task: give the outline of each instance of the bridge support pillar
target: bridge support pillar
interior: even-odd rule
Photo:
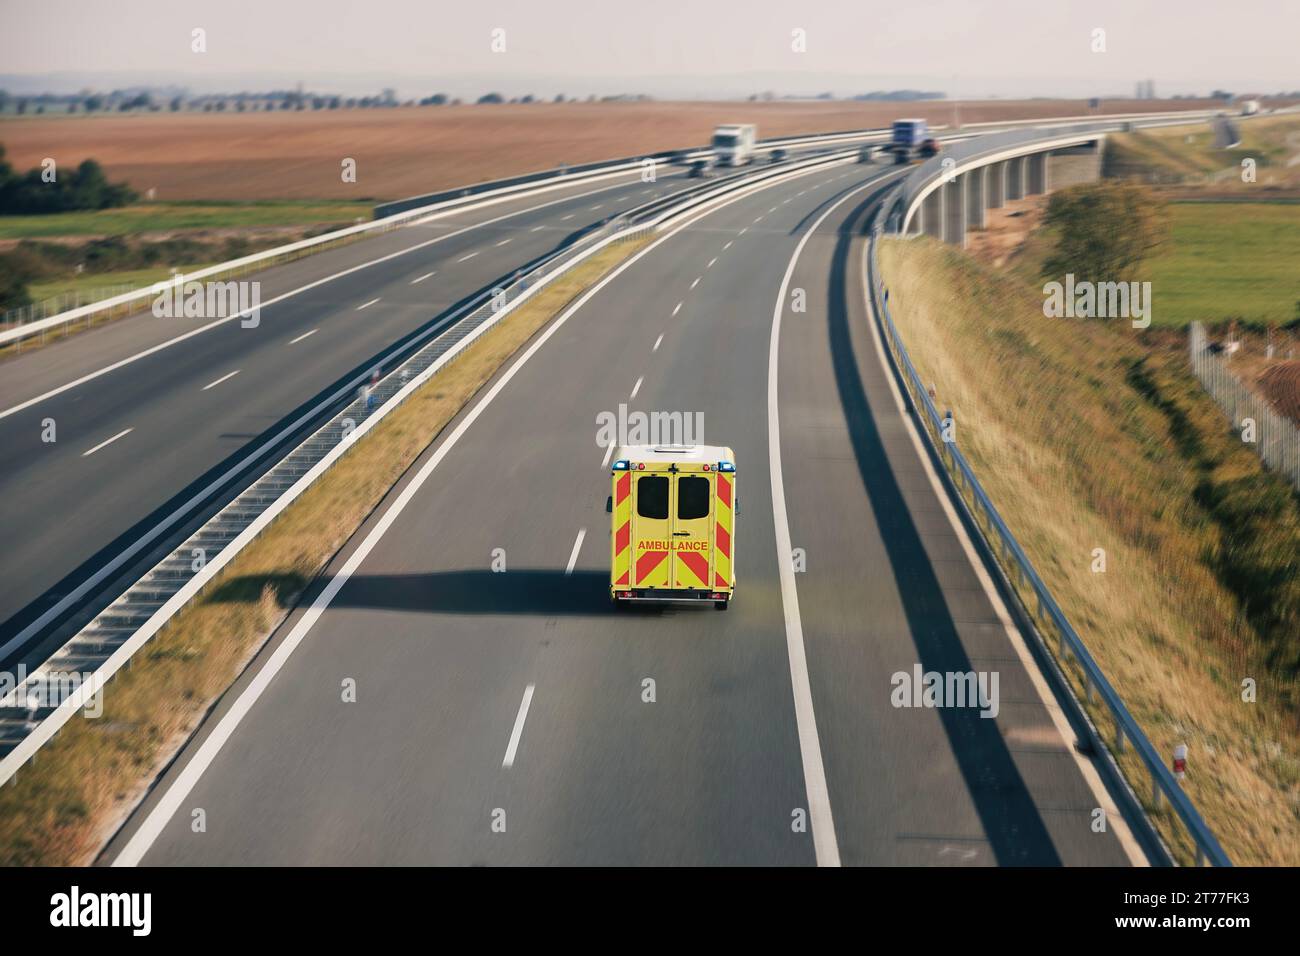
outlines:
[[[922,201],[919,213],[922,219],[921,230],[927,235],[937,238],[943,238],[944,230],[945,211],[944,196],[945,189],[941,186],[933,191]]]
[[[1048,166],[1049,152],[1039,152],[1026,157],[1028,164],[1028,194],[1043,194],[1049,191],[1048,172]]]
[[[1025,171],[1026,161],[1024,157],[1017,157],[1008,160],[1007,181],[1007,200],[1018,200],[1025,197]]]
[[[988,166],[982,166],[963,174],[962,179],[966,181],[966,193],[967,203],[966,212],[967,228],[972,229],[984,229],[986,225],[987,191],[987,185],[990,171]]]
[[[954,178],[942,186],[940,191],[944,195],[943,241],[965,247],[967,218],[967,176],[963,175]]]
[[[1000,208],[1005,205],[1008,173],[1007,168],[1007,162],[1001,161],[987,166],[988,173],[988,208]]]

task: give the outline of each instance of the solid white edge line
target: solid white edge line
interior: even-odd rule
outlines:
[[[1131,863],[1136,866],[1150,865],[1122,814],[1112,799],[1096,768],[1071,745],[1076,736],[987,570],[954,507],[948,492],[933,466],[929,453],[903,398],[882,339],[868,284],[865,289],[867,316],[877,357],[885,371],[894,402],[924,469],[929,483],[966,555],[1011,644],[1062,740],[1062,747],[1070,754],[1097,802],[1097,806],[1105,810],[1107,820]],[[866,268],[870,245],[864,242],[862,269]]]
[[[160,798],[111,864],[115,866],[137,866],[231,736],[355,571],[376,546],[446,456],[501,391],[567,320],[632,265],[698,220],[753,194],[742,190],[737,196],[685,219],[610,272],[551,322],[483,395],[413,477],[318,596],[213,728],[169,786],[160,787]]]
[[[310,331],[291,340],[288,344],[295,344],[317,333],[320,329],[312,329]]]
[[[586,529],[581,528],[578,533],[573,546],[566,566],[565,575],[571,575],[576,565],[580,550],[585,537]]]
[[[228,380],[238,374],[240,370],[234,370],[203,387],[201,390],[206,391]]]
[[[134,428],[128,428],[106,440],[96,445],[87,451],[83,453],[81,457],[87,457],[93,454],[131,432]]]
[[[798,738],[803,768],[816,861],[819,866],[840,866],[840,859],[811,692],[797,591],[792,561],[792,549],[783,483],[779,417],[778,381],[780,326],[790,281],[803,249],[820,224],[838,207],[863,190],[875,187],[877,183],[872,180],[851,191],[825,210],[806,230],[795,248],[784,275],[774,306],[768,365],[768,434],[770,475],[778,567]]]
[[[506,769],[512,767],[522,735],[523,729],[534,693],[535,685],[530,682],[526,687],[513,727],[506,752],[501,766]]]

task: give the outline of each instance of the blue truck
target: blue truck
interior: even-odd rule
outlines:
[[[900,119],[893,122],[891,142],[887,148],[894,154],[895,164],[906,164],[917,158],[925,158],[935,155],[938,150],[937,140],[930,136],[926,119]]]

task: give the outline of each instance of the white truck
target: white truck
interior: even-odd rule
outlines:
[[[1249,99],[1240,102],[1240,115],[1247,116],[1259,114],[1260,109],[1259,100]]]
[[[711,144],[718,166],[740,166],[752,162],[757,140],[756,126],[752,124],[727,124],[718,126],[715,130]]]

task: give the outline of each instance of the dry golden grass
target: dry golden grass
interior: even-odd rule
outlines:
[[[639,241],[612,245],[540,291],[475,342],[379,424],[222,571],[198,600],[185,609],[104,688],[104,713],[99,719],[74,718],[0,794],[0,865],[83,865],[91,861],[131,806],[253,656],[307,584],[337,552],[438,433],[513,354],[569,302],[644,243]]]
[[[1149,129],[1108,135],[1104,167],[1107,176],[1130,177],[1161,185],[1174,196],[1295,199],[1300,188],[1300,117],[1288,114],[1236,122],[1242,142],[1231,149],[1216,148],[1215,127],[1207,123]],[[1242,180],[1242,162],[1247,157],[1256,161],[1256,179],[1249,183]]]
[[[770,102],[589,103],[502,105],[297,112],[36,117],[0,120],[0,138],[14,167],[27,170],[52,155],[67,169],[86,158],[99,159],[113,180],[124,179],[140,192],[155,188],[157,200],[222,199],[394,199],[543,169],[707,144],[715,125],[726,122],[756,122],[761,138],[884,126],[901,116],[918,116],[936,124],[953,122],[953,104],[945,102],[902,103],[774,101]],[[1087,102],[1078,100],[974,101],[959,106],[963,123],[1088,114]],[[1117,100],[1104,103],[1103,113],[1169,109],[1173,104]],[[347,156],[357,161],[357,183],[342,183],[340,163]],[[1206,109],[1210,101],[1180,101],[1178,108]]]
[[[1178,335],[1161,332],[1154,345],[1125,325],[1044,318],[1040,290],[930,240],[883,243],[881,257],[895,318],[924,382],[936,382],[939,406],[953,408],[959,442],[997,506],[1100,665],[1162,756],[1182,742],[1190,746],[1186,790],[1236,863],[1300,864],[1300,770],[1296,751],[1299,696],[1294,667],[1297,634],[1263,636],[1220,573],[1228,551],[1242,546],[1206,503],[1207,496],[1245,480],[1282,495],[1282,517],[1253,546],[1295,548],[1300,519],[1296,501],[1227,430],[1227,423],[1189,374]],[[1156,815],[1157,825],[1183,861],[1191,853],[1167,809]],[[1139,796],[1148,800],[1151,786],[1129,749],[1120,762]],[[1240,683],[1249,676],[1258,683],[1258,703],[1243,703]],[[1106,551],[1106,573],[1092,573],[1093,548]],[[1094,709],[1094,718],[1106,734],[1112,724]]]

